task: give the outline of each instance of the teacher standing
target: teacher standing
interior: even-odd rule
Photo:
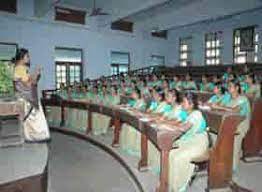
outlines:
[[[23,122],[25,141],[30,142],[41,142],[46,141],[50,139],[50,134],[46,119],[41,105],[38,99],[37,92],[37,84],[40,78],[40,74],[41,72],[39,67],[35,72],[31,74],[29,73],[30,65],[30,60],[29,51],[22,48],[17,51],[15,58],[14,57],[13,61],[15,65],[14,70],[14,83],[16,95],[19,100],[23,103],[23,107],[25,116],[24,117]]]

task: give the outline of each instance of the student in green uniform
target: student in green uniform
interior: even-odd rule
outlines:
[[[169,83],[167,79],[164,79],[162,85],[162,87],[161,87],[163,90],[166,96],[168,94],[169,90]]]
[[[81,131],[85,131],[87,126],[88,118],[88,114],[87,110],[83,110],[79,109],[77,112],[77,118],[76,116],[75,126],[77,130]],[[79,101],[83,101],[87,102],[87,89],[88,89],[86,85],[81,85],[81,91],[78,97],[78,98]]]
[[[178,77],[177,75],[177,82],[175,88],[175,89],[179,90],[183,90],[183,86],[184,82],[181,77]]]
[[[170,191],[177,192],[185,192],[192,177],[195,169],[195,165],[191,163],[192,159],[201,155],[207,151],[209,143],[208,144],[208,139],[206,131],[206,121],[202,114],[198,109],[198,100],[196,95],[190,93],[186,93],[183,97],[182,105],[183,109],[187,111],[188,115],[186,121],[178,124],[173,128],[180,131],[182,135],[178,140],[176,140],[174,144],[178,146],[178,148],[174,149],[170,152],[169,167],[169,177]]]
[[[120,103],[120,96],[118,92],[118,90],[116,86],[111,86],[111,90],[107,98],[108,100],[109,105],[116,106],[114,105],[119,105]]]
[[[246,77],[245,81],[247,85],[248,88],[247,89],[245,92],[245,93],[248,97],[259,98],[261,97],[261,89],[260,84],[256,82],[255,77],[255,75],[246,75]]]
[[[110,121],[110,117],[107,116],[102,114],[96,113],[92,113],[93,120],[92,121],[92,133],[95,135],[99,135],[103,134],[103,135],[107,133],[109,127]],[[108,94],[106,85],[103,85],[101,90],[96,97],[96,103],[103,106],[109,105],[108,100],[106,99]]]
[[[158,79],[157,75],[154,74],[153,76],[152,87],[161,87],[162,85],[162,81]]]
[[[171,80],[169,84],[169,88],[170,90],[178,88],[175,86],[177,86],[178,78],[179,77],[175,76],[174,75],[173,80]]]
[[[140,144],[141,136],[140,132],[135,129],[135,128],[127,124],[123,124],[122,126],[122,130],[120,136],[120,146],[122,151],[130,155],[137,156],[139,157],[140,155]],[[133,101],[134,99],[134,105],[133,103],[132,108],[136,111],[144,112],[146,109],[146,104],[142,96],[141,91],[137,88],[133,91],[132,95]]]
[[[207,101],[207,105],[213,106],[222,104],[222,105],[227,103],[230,99],[230,95],[229,94],[225,94],[226,92],[225,88],[219,83],[216,83],[214,86],[213,93],[215,94]]]
[[[238,134],[235,138],[234,144],[233,169],[235,171],[237,171],[239,166],[240,159],[242,155],[242,149],[241,147],[243,139],[248,131],[250,126],[250,120],[251,112],[250,103],[247,97],[241,94],[241,87],[239,82],[234,81],[230,81],[229,84],[229,92],[231,96],[231,100],[227,103],[225,107],[221,108],[227,111],[231,111],[235,112],[244,117],[246,119],[242,121],[237,128],[237,132]]]
[[[195,83],[192,79],[190,74],[187,74],[186,77],[186,79],[183,84],[183,89],[186,90],[197,90],[197,87]]]
[[[151,100],[149,106],[148,110],[147,108],[147,113],[151,113],[156,110],[159,104],[159,99],[160,99],[158,95],[157,88],[152,88],[150,92],[151,92]]]
[[[172,109],[173,110],[164,112],[162,116],[158,119],[156,121],[158,124],[173,123],[175,124],[185,122],[185,121],[187,117],[187,112],[183,109],[182,108],[179,102],[180,95],[179,97],[178,91],[174,90],[170,90],[167,96],[166,100],[168,104],[172,105]],[[148,157],[148,163],[150,168],[154,173],[159,174],[160,172],[160,154],[158,149],[149,141],[148,146],[149,146]]]
[[[222,81],[227,81],[228,80],[230,75],[232,72],[232,68],[230,67],[228,67],[226,72],[224,73],[222,77]]]
[[[202,82],[200,84],[200,89],[199,87],[200,91],[206,92],[210,92],[213,91],[214,87],[214,84],[212,82],[208,82],[207,78],[204,74],[202,77]]]

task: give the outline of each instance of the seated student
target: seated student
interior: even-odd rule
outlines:
[[[251,110],[249,101],[247,97],[241,94],[241,88],[239,82],[233,81],[232,80],[229,84],[229,92],[231,95],[231,100],[227,103],[225,107],[219,108],[223,110],[236,112],[240,115],[245,117],[245,121],[244,119],[239,125],[236,130],[238,134],[235,138],[234,144],[233,169],[235,171],[237,171],[242,153],[242,149],[241,147],[243,138],[244,138],[249,129],[250,123]]]
[[[69,108],[68,111],[67,119],[68,119],[67,123],[67,127],[69,128],[73,128],[74,129],[79,128],[78,125],[79,125],[78,116],[80,111],[77,109],[73,108]],[[73,90],[71,94],[71,100],[79,100],[79,99],[81,96],[81,88],[79,83],[75,82],[72,89]]]
[[[92,134],[97,135],[106,134],[108,130],[110,122],[110,117],[97,113],[92,113]],[[95,101],[97,104],[104,105],[109,105],[107,98],[107,87],[104,85],[96,97]]]
[[[74,127],[79,130],[84,131],[86,130],[88,118],[88,114],[87,110],[78,109],[76,113],[76,118]],[[80,92],[78,96],[78,100],[81,101],[86,101],[87,95],[87,86],[82,84],[80,90]]]
[[[172,110],[172,106],[168,103],[167,102],[165,97],[166,95],[162,89],[160,88],[155,88],[153,91],[153,96],[154,100],[151,103],[149,108],[147,112],[151,113],[152,116],[154,114],[157,118],[157,115],[160,115],[164,113]]]
[[[150,93],[149,86],[148,88],[147,81],[145,80],[143,81],[142,82],[142,83],[139,88],[142,93],[142,95],[146,96],[144,97],[149,97]]]
[[[232,67],[228,67],[226,71],[223,75],[222,77],[222,81],[227,81],[228,80],[230,75],[232,72]]]
[[[139,157],[140,155],[140,141],[141,135],[139,131],[138,131],[133,127],[127,124],[123,124],[122,126],[122,130],[120,136],[120,146],[122,151],[125,152],[130,155],[137,156]],[[143,112],[146,110],[146,104],[144,100],[140,90],[137,88],[133,91],[132,96],[132,108],[135,110],[136,114],[140,111]]]
[[[202,77],[202,80],[200,84],[200,91],[207,91],[208,92],[213,91],[214,87],[214,84],[212,82],[208,82],[207,78],[204,74]]]
[[[153,77],[151,86],[154,87],[161,87],[162,85],[162,81],[158,79],[157,75],[154,74]]]
[[[198,109],[198,100],[196,95],[190,93],[186,93],[183,97],[182,105],[183,109],[187,111],[188,115],[186,121],[181,123],[173,128],[182,133],[179,139],[174,142],[174,144],[179,147],[174,149],[170,152],[169,165],[169,177],[170,191],[177,192],[186,191],[188,185],[194,173],[195,165],[191,163],[192,159],[201,155],[207,151],[209,143],[206,131],[207,126],[206,125],[206,121],[202,114]]]
[[[111,90],[107,96],[107,99],[106,97],[108,105],[113,105],[111,106],[119,105],[120,103],[120,96],[118,92],[118,90],[116,86],[111,86],[111,87],[110,91]]]
[[[226,104],[230,101],[231,97],[230,95],[220,83],[216,83],[214,86],[213,92],[214,94],[207,102],[206,104],[211,106],[214,107],[217,105],[222,105],[222,106]]]
[[[211,83],[215,84],[216,83],[220,82],[222,80],[219,79],[217,75],[213,75],[212,78]]]
[[[91,90],[88,91],[86,98],[88,102],[95,102],[95,99],[98,94],[98,88],[96,84],[95,86],[93,86]]]
[[[162,85],[162,87],[161,87],[163,90],[166,96],[168,94],[169,90],[169,83],[167,79],[164,79]]]
[[[181,77],[177,77],[177,81],[175,89],[178,90],[183,90],[183,86],[184,82]]]
[[[186,79],[183,84],[183,89],[186,90],[197,90],[197,87],[195,83],[192,79],[190,74],[187,74],[186,77]]]
[[[172,105],[172,110],[164,113],[163,114],[159,119],[155,120],[158,124],[163,124],[167,123],[171,124],[172,123],[177,124],[185,121],[187,117],[187,112],[184,110],[182,108],[179,102],[179,95],[177,91],[175,90],[170,90],[167,96],[166,100],[168,104]],[[158,174],[160,171],[160,154],[158,149],[149,141],[148,146],[149,146],[148,157],[148,163],[150,167],[150,168],[153,172]]]
[[[251,71],[246,64],[243,69],[241,74],[238,75],[238,81],[243,82],[244,82],[246,78],[246,74],[247,75],[251,73]]]
[[[129,92],[128,87],[125,80],[122,80],[120,84],[119,94],[124,96],[129,94],[126,93]]]
[[[260,84],[256,82],[255,77],[255,75],[246,75],[246,77],[245,81],[247,85],[247,89],[244,92],[248,97],[259,98],[261,97],[261,89]]]
[[[170,90],[175,89],[177,89],[177,84],[179,79],[176,75],[175,77],[174,75],[173,80],[171,80],[169,84],[169,88]]]

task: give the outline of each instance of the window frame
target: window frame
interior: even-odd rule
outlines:
[[[130,52],[118,51],[111,51],[110,54],[111,61],[110,62],[110,69],[112,69],[112,67],[116,67],[117,69],[117,74],[112,74],[112,70],[111,73],[111,75],[118,75],[122,72],[119,71],[120,66],[126,66],[126,64],[112,63],[112,55],[113,53],[120,54],[126,54],[128,55],[128,59],[127,70],[128,68],[127,72],[131,71],[130,70],[130,64],[131,60],[130,56]]]
[[[233,52],[233,64],[238,64],[236,65],[242,64],[246,64],[249,62],[247,61],[248,55],[248,51],[241,51],[245,53],[242,54],[237,54],[236,56],[235,50],[238,46],[239,49],[239,52],[241,52],[240,49],[240,41],[239,44],[236,44],[235,41],[235,35],[237,32],[238,31],[242,30],[240,29],[251,27],[249,26],[245,27],[241,27],[233,29],[233,40],[232,44]],[[254,51],[250,51],[253,52],[253,61],[251,62],[258,63],[259,51],[259,32],[257,30],[258,25],[253,26],[255,27],[254,33],[253,35]],[[242,57],[240,56],[244,56],[246,61],[243,63],[234,61],[239,57]],[[256,43],[256,37],[258,34],[258,40]],[[257,45],[258,49],[256,53],[256,50],[255,51]],[[257,58],[257,61],[255,61],[255,58]],[[241,38],[240,35],[239,33],[239,38]],[[240,40],[241,42],[241,39]]]
[[[151,58],[151,61],[153,57],[160,58],[164,59],[162,60],[164,61],[162,66],[165,66],[166,64],[166,57],[162,55],[158,55],[152,54],[150,58]]]
[[[191,36],[187,36],[189,37],[180,37],[179,40],[179,50],[178,48],[179,56],[179,66],[183,67],[192,66],[193,62],[192,53],[192,47],[193,47],[192,43],[193,37]],[[190,45],[187,44],[188,49],[186,51],[182,50],[182,42],[185,41],[189,41],[190,39],[191,43]],[[182,54],[186,53],[187,53],[187,59],[182,59],[181,56]],[[186,65],[181,65],[182,62],[186,62]],[[184,43],[183,45],[185,45]],[[191,57],[188,57],[189,56]],[[188,59],[189,58],[191,59]]]
[[[204,53],[205,57],[204,56],[205,60],[205,64],[206,66],[217,65],[221,65],[222,63],[222,39],[219,38],[219,32],[210,32],[205,34],[204,45],[205,43],[205,49]],[[215,37],[215,38],[211,40],[211,42],[215,41],[215,45],[213,48],[212,45],[208,48],[207,46],[207,42],[209,34],[210,35],[211,35]],[[215,51],[215,56],[207,56],[207,51]],[[215,63],[209,64],[206,62],[209,60],[213,60],[213,59],[215,60]],[[217,46],[217,41],[219,41],[219,46]],[[219,55],[217,55],[217,51],[219,51]],[[219,63],[216,62],[217,60],[218,59],[219,59]]]
[[[0,42],[0,46],[1,44],[4,45],[12,45],[16,47],[16,53],[18,49],[18,44],[16,43]],[[11,62],[12,61],[12,57],[11,60],[0,60],[0,61],[5,62]]]
[[[83,75],[84,67],[83,62],[84,64],[83,57],[83,49],[79,48],[75,48],[61,47],[55,47],[55,51],[57,49],[71,50],[76,51],[80,51],[81,53],[81,62],[63,61],[55,61],[55,84],[56,88],[58,88],[58,84],[57,69],[57,65],[65,65],[66,67],[66,86],[67,86],[71,85],[70,80],[70,66],[80,66],[80,82],[84,81],[83,80]]]

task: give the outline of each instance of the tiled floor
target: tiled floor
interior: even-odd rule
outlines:
[[[50,164],[50,172],[51,186],[50,191],[54,192],[67,191],[84,191],[89,192],[96,191],[94,192],[111,191],[136,191],[134,185],[128,175],[118,162],[113,162],[113,160],[100,149],[89,144],[57,133],[52,134],[53,139],[50,148],[51,159]],[[254,192],[262,192],[262,184],[261,180],[262,176],[262,163],[258,163],[246,164],[242,162],[239,171],[235,177],[237,182],[242,186],[246,187]],[[141,173],[137,169],[138,158],[128,156],[122,153],[119,149],[110,148],[115,152],[121,155],[121,156],[128,164],[141,183],[145,191],[148,192],[154,191],[156,185],[158,181],[158,176],[154,175],[150,171]],[[203,192],[206,187],[207,177],[197,177],[189,188],[188,192]],[[110,147],[112,140],[112,132],[109,132],[107,135],[91,137],[105,144]],[[109,177],[105,175],[110,175]]]
[[[62,135],[57,133],[52,133],[52,141],[50,145],[49,180],[49,192],[124,192],[122,191],[133,192],[137,191],[135,186],[132,180],[122,166],[112,157],[109,154],[87,142],[71,137]]]

